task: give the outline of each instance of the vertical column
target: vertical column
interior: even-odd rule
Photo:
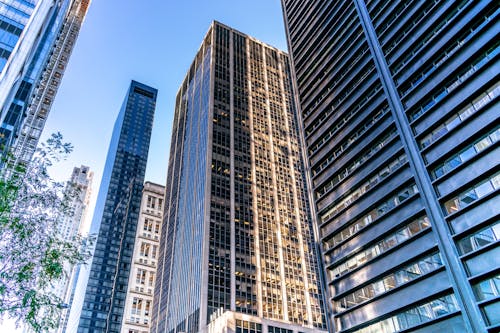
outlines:
[[[283,319],[288,321],[288,303],[286,291],[286,280],[284,263],[284,259],[282,239],[281,229],[280,226],[281,220],[278,195],[278,188],[276,170],[276,160],[274,150],[274,136],[272,124],[271,110],[269,96],[269,80],[267,72],[266,46],[260,45],[262,52],[263,63],[264,83],[266,99],[266,109],[269,134],[269,139],[270,161],[272,173],[273,194],[275,209],[275,226],[274,224],[278,245],[279,263],[280,277],[281,283],[282,305]]]
[[[287,67],[282,62],[282,58],[279,56],[278,69],[282,103],[285,122],[284,126],[287,134],[286,140],[289,153],[288,159],[289,169],[290,170],[293,187],[293,202],[295,218],[295,222],[298,230],[297,234],[299,240],[302,271],[302,276],[304,283],[304,293],[307,309],[307,319],[310,324],[313,325],[313,320],[309,290],[309,279],[307,273],[307,268],[304,250],[304,243],[301,220],[300,208],[301,206],[298,197],[295,174],[295,156],[291,153],[296,151],[292,148],[291,139],[291,134],[294,130],[290,125],[288,121],[288,113],[292,111],[287,109],[283,74]]]
[[[259,219],[259,212],[257,202],[257,190],[256,183],[257,185],[256,173],[255,140],[255,135],[253,121],[253,103],[251,73],[252,69],[251,65],[250,46],[250,42],[249,38],[245,38],[245,43],[247,62],[247,73],[248,95],[248,109],[249,115],[250,137],[251,174],[252,182],[252,204],[255,242],[254,240],[257,273],[256,275],[258,316],[263,318],[262,289],[262,274],[260,252]]]
[[[211,50],[209,70],[210,70],[210,97],[208,111],[208,125],[206,157],[207,160],[205,174],[204,212],[203,231],[204,232],[202,244],[203,244],[202,254],[201,289],[200,298],[201,296],[200,308],[199,331],[203,330],[208,320],[207,316],[208,312],[208,277],[210,236],[210,232],[211,178],[212,151],[213,147],[213,126],[214,104],[214,95],[215,79],[214,79],[216,48],[215,46],[217,42],[216,37],[216,28],[213,22],[210,29],[211,39]]]
[[[235,158],[234,135],[235,137],[234,128],[234,66],[233,31],[229,29],[229,77],[230,83],[229,87],[230,105],[230,269],[231,273],[230,288],[230,309],[234,312],[236,309],[236,275],[235,262],[236,258],[235,239]]]
[[[392,77],[367,9],[365,2],[361,0],[355,0],[354,2],[378,72],[386,94],[402,142],[406,153],[407,153],[412,171],[426,209],[431,221],[432,229],[437,239],[439,248],[447,267],[447,271],[465,320],[466,327],[469,332],[486,332],[486,326],[478,308],[474,303],[475,298],[463,267],[449,231],[430,179],[407,118],[395,84]]]

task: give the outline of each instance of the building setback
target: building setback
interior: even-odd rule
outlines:
[[[153,301],[153,294],[156,277],[162,219],[163,217],[165,187],[151,182],[146,182],[143,189],[139,220],[137,226],[134,249],[126,299],[125,302],[125,309],[121,333],[149,333],[150,329]]]
[[[288,58],[285,53],[219,23],[213,22],[177,95],[167,182],[166,202],[153,310],[152,332],[172,333],[215,332],[320,332],[326,329],[326,324],[313,229],[304,181],[304,167],[300,150]]]
[[[121,329],[130,269],[133,253],[149,146],[156,101],[157,90],[133,80],[115,123],[91,226],[89,234],[97,234],[94,254],[88,278],[78,329],[78,333],[108,332],[119,333]]]
[[[499,147],[500,41],[499,1],[385,1],[281,0],[301,108],[301,119],[309,163],[310,177],[309,185],[314,198],[329,295],[328,308],[332,310],[333,332],[497,332],[500,324],[499,225],[500,201]]]
[[[0,155],[4,156],[8,151],[13,154],[9,163],[28,163],[34,152],[74,46],[82,23],[89,6],[90,0],[7,0],[0,3],[0,119]]]

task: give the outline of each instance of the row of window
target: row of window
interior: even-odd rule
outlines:
[[[143,314],[145,316],[149,316],[151,308],[151,301],[142,299],[143,298],[134,297],[132,302],[131,311],[131,315],[139,315]],[[143,304],[144,302],[144,311],[142,314]]]
[[[500,171],[494,175],[476,185],[469,189],[450,199],[444,203],[444,210],[447,215],[452,214],[466,207],[475,201],[487,195],[500,188]]]
[[[425,216],[413,221],[406,226],[389,235],[379,242],[358,254],[344,263],[336,267],[329,271],[334,278],[341,276],[368,262],[386,252],[404,242],[430,227],[430,223],[428,217]],[[327,256],[327,258],[332,258],[333,257]]]
[[[357,139],[367,132],[376,122],[389,112],[388,106],[378,112],[368,121],[359,129],[346,140],[341,144],[337,144],[335,150],[330,152],[330,155],[321,163],[320,168],[331,163],[335,159],[342,153],[348,149],[351,145],[355,143]]]
[[[337,231],[337,234],[334,238],[334,246],[350,237],[365,227],[370,224],[389,211],[398,206],[412,196],[418,192],[417,185],[413,184],[408,187],[400,191],[396,195],[385,201],[376,208],[372,210],[358,219],[348,227],[341,231]],[[336,225],[333,222],[329,225]],[[322,223],[326,221],[322,219]]]
[[[318,128],[326,123],[326,119],[334,112],[338,111],[336,108],[330,107],[323,110],[315,117],[313,122],[306,128],[306,135],[310,135],[313,132]],[[359,101],[355,109],[351,110],[347,116],[341,120],[343,122],[347,122],[349,117],[353,116],[356,112],[363,108],[368,101],[382,89],[382,87],[378,81],[376,86],[371,89],[367,90],[363,95],[363,97]],[[334,131],[337,129],[331,129]]]
[[[463,255],[472,252],[497,241],[500,240],[500,222],[498,221],[493,224],[472,234],[467,236],[459,241],[458,242],[458,248],[462,256]]]
[[[500,51],[500,45],[496,45],[484,53],[478,58],[469,66],[464,68],[461,73],[454,78],[446,84],[444,86],[441,90],[439,90],[432,96],[427,100],[420,104],[420,107],[415,112],[411,113],[409,117],[411,122],[427,111],[443,99],[454,90],[485,65],[491,59],[497,55]]]
[[[262,325],[254,322],[251,322],[237,319],[236,322],[235,329],[236,327],[236,333],[262,333]]]
[[[403,96],[429,76],[432,73],[442,64],[453,55],[460,49],[480,31],[485,25],[496,17],[500,12],[500,10],[497,10],[493,13],[489,13],[484,16],[479,16],[479,22],[473,23],[473,28],[469,29],[462,35],[456,39],[450,47],[449,47],[439,55],[434,55],[432,59],[436,59],[431,65],[426,68],[417,76],[411,81],[406,84],[406,87],[402,87],[401,95]],[[405,65],[401,62],[401,66]]]
[[[136,283],[142,285],[146,285],[146,278],[148,271],[149,273],[148,286],[151,287],[155,286],[154,285],[154,281],[155,275],[154,271],[150,271],[139,268],[137,270],[136,279]]]
[[[496,97],[500,95],[500,82],[496,82],[494,86],[490,88],[457,113],[454,114],[443,123],[430,133],[420,140],[420,146],[422,149],[428,146],[450,131],[472,115],[476,113],[491,102],[495,100]]]
[[[476,297],[478,301],[482,301],[492,299],[500,296],[500,275],[497,275],[486,279],[474,285],[474,290]]]
[[[359,289],[335,302],[337,308],[339,309],[346,310],[357,305],[365,302],[377,296],[396,288],[437,269],[443,266],[442,258],[439,253],[436,253],[427,257],[423,258],[412,264],[398,270],[382,278],[371,283],[363,288]]]
[[[360,186],[349,195],[340,202],[336,204],[334,203],[325,209],[329,209],[325,214],[325,216],[332,216],[336,215],[339,211],[347,207],[354,201],[390,175],[402,165],[407,162],[406,154],[391,160],[386,166],[367,181]],[[330,206],[335,205],[332,207]]]
[[[162,198],[154,197],[156,196],[147,195],[147,202],[146,204],[147,208],[162,210],[163,208],[163,200]]]
[[[433,170],[432,174],[434,178],[438,178],[450,171],[454,169],[463,163],[500,140],[500,128],[497,128],[481,138],[448,159],[443,163],[439,165]]]
[[[335,177],[330,181],[331,185],[324,185],[327,186],[334,186],[349,175],[371,157],[379,151],[396,135],[396,129],[391,129],[387,134],[378,141],[367,151],[361,156],[345,168]],[[314,176],[322,171],[327,168],[330,164],[322,165],[313,168],[312,172]]]
[[[451,313],[457,312],[459,309],[457,302],[454,295],[451,294],[446,296],[438,298],[416,307],[408,309],[393,316],[361,329],[355,331],[352,333],[395,333],[430,321]]]

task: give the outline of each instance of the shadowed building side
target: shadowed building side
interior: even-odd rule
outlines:
[[[301,110],[302,133],[307,149],[310,177],[309,186],[314,199],[329,295],[328,305],[335,332],[458,332],[497,332],[500,322],[498,255],[500,200],[499,147],[500,44],[499,1],[390,1],[282,0],[286,29]]]

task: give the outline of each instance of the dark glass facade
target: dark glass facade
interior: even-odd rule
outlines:
[[[121,328],[134,245],[141,200],[157,93],[155,89],[133,80],[115,124],[105,166],[92,222],[90,233],[97,234],[97,238],[78,328],[78,333],[120,332]]]
[[[282,0],[283,9],[301,110],[301,118],[310,172],[309,185],[314,199],[329,295],[329,306],[334,332],[497,332],[500,324],[498,288],[499,250],[498,243],[500,204],[499,141],[500,47],[499,1],[386,1]]]
[[[7,0],[0,3],[0,74],[3,69],[14,49],[18,41],[21,34],[29,20],[34,10],[38,0]]]
[[[202,331],[224,311],[248,315],[255,329],[262,318],[294,325],[307,331],[326,329],[326,319],[311,217],[304,182],[304,167],[299,143],[298,128],[293,97],[288,56],[281,51],[214,21],[177,95],[176,107],[167,181],[166,205],[153,310],[152,332],[191,333]]]

